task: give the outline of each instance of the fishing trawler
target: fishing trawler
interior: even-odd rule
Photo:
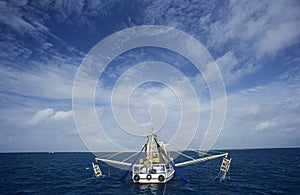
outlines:
[[[220,181],[226,180],[226,174],[228,173],[231,161],[228,157],[228,153],[223,153],[215,155],[211,155],[197,159],[190,157],[185,154],[178,152],[180,154],[189,158],[189,160],[181,162],[175,164],[173,159],[168,151],[167,152],[166,146],[163,142],[159,140],[156,134],[152,133],[147,136],[147,141],[139,153],[134,154],[122,161],[115,160],[108,158],[95,158],[96,162],[99,161],[114,165],[118,165],[128,167],[127,171],[124,174],[121,179],[125,179],[131,171],[132,175],[131,177],[134,183],[142,184],[165,183],[169,181],[173,178],[175,173],[188,183],[189,179],[184,176],[179,170],[178,167],[202,162],[218,158],[223,157],[223,160],[220,169],[219,175]],[[93,162],[94,173],[95,171],[95,176],[100,176],[98,166],[96,170]],[[135,160],[132,163],[125,161],[135,156],[136,156]],[[111,155],[116,157],[116,154]]]
[[[175,172],[173,158],[170,157],[163,142],[157,140],[157,136],[154,134],[148,135],[148,140],[145,146],[144,150],[146,158],[140,158],[138,164],[134,164],[132,170],[132,178],[134,183],[139,183],[143,184],[150,183],[165,183],[173,178]]]

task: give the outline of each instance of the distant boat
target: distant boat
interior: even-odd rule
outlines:
[[[218,158],[223,157],[219,175],[221,181],[226,179],[226,175],[229,170],[231,159],[228,159],[228,153],[223,153],[215,155],[212,155],[201,158],[196,159],[188,157],[193,160],[189,160],[175,164],[173,159],[170,155],[166,148],[166,145],[161,141],[159,141],[157,135],[153,133],[147,136],[147,141],[136,158],[133,162],[120,161],[107,158],[95,158],[96,162],[101,161],[110,164],[125,166],[129,167],[121,179],[125,179],[130,172],[133,172],[131,177],[134,183],[142,184],[165,183],[171,180],[175,173],[182,178],[185,182],[189,182],[189,179],[184,176],[179,170],[178,167],[188,165]],[[98,165],[94,165],[94,162],[92,164],[96,178],[97,177],[103,174],[102,173]],[[144,151],[144,155],[145,154],[143,158],[139,158]],[[182,153],[181,153],[183,156],[188,156]],[[134,162],[138,160],[138,163]]]
[[[52,154],[55,152],[50,150],[50,151],[47,153]]]

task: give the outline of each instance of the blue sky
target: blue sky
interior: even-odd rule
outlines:
[[[279,1],[164,1],[160,0],[148,1],[42,1],[0,1],[0,108],[0,152],[21,151],[87,151],[76,129],[72,109],[72,89],[77,70],[85,56],[98,42],[111,34],[127,28],[142,25],[161,25],[176,28],[191,35],[205,46],[217,63],[225,83],[227,98],[227,110],[224,125],[220,136],[214,147],[221,148],[299,147],[300,139],[300,87],[299,83],[300,69],[300,2],[295,0]],[[97,110],[105,128],[110,129],[107,133],[114,139],[120,139],[118,127],[109,110],[110,92],[114,84],[123,72],[134,65],[149,60],[156,60],[171,64],[183,73],[194,84],[204,114],[200,116],[204,127],[209,119],[205,109],[209,104],[209,92],[200,75],[190,62],[181,56],[169,51],[155,48],[138,48],[121,55],[108,66],[103,75],[101,86],[96,86]],[[178,118],[178,102],[172,91],[157,83],[146,83],[132,94],[132,116],[141,124],[149,119],[147,108],[159,98],[168,112],[164,129],[171,129]],[[198,133],[191,145],[198,148],[202,134]],[[168,132],[159,132],[163,138],[168,139]],[[148,70],[153,74],[159,74],[160,70]]]

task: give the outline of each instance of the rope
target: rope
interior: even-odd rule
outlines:
[[[108,154],[101,157],[101,158],[105,158],[110,159],[120,154],[125,153],[132,152],[139,153],[137,152],[132,150],[130,151],[125,151],[117,152],[112,154]],[[129,157],[127,160],[130,159]],[[124,159],[123,162],[125,161]]]
[[[118,153],[108,154],[106,155],[101,158],[109,157],[106,159],[111,159],[113,157],[118,155],[122,153],[126,153],[124,152],[116,152]]]
[[[132,163],[130,167],[120,179],[120,180],[124,180],[127,176],[131,170],[135,162],[140,156],[146,146],[145,144],[140,151],[138,155]]]
[[[211,180],[215,180],[220,177],[221,172],[220,170],[216,177],[213,177],[213,175],[212,171],[213,173],[212,168],[212,162],[210,162],[210,174]]]
[[[139,153],[140,152],[137,152],[132,155],[123,160],[122,162],[127,162],[125,161],[133,157]]]
[[[199,154],[199,153],[203,155],[212,155],[207,152],[209,151],[201,151],[190,148],[187,148],[186,151],[191,151]],[[220,151],[214,150],[212,150],[208,152],[215,154],[220,154],[225,153]],[[170,144],[168,147],[173,149],[175,153],[176,152],[179,151],[174,148],[179,148],[179,149],[181,148],[175,145],[170,146]]]
[[[169,147],[175,150],[173,151],[183,156],[192,160],[196,160],[194,158],[187,155],[174,149],[175,148]]]
[[[218,175],[214,178],[212,178],[212,180],[216,180],[216,179],[220,178],[220,176],[221,172],[219,171]]]

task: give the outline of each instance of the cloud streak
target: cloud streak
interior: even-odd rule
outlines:
[[[38,65],[29,69],[25,69],[21,70],[13,67],[0,66],[1,83],[0,86],[3,91],[11,93],[22,96],[29,96],[45,98],[52,99],[71,99],[71,95],[73,83],[74,76],[76,71],[76,67],[65,65],[59,67],[55,65]]]

